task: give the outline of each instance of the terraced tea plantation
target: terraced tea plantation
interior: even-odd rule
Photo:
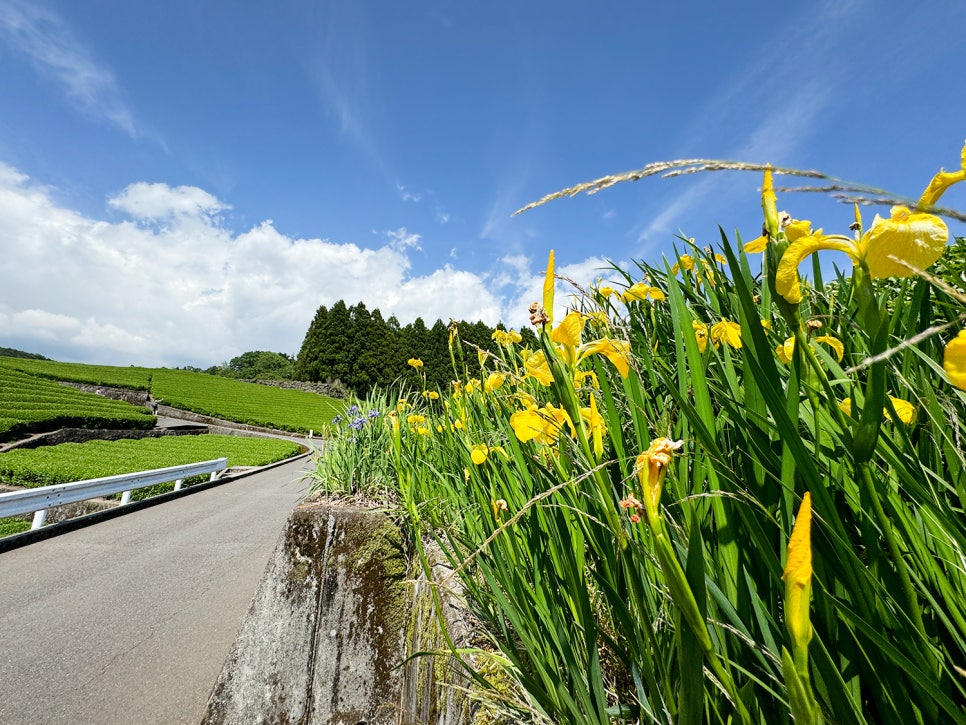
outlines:
[[[57,380],[151,391],[153,397],[172,407],[235,422],[280,430],[306,434],[310,431],[319,431],[347,406],[346,402],[312,393],[261,385],[200,373],[177,370],[91,365],[4,357],[0,359],[0,396],[0,419],[9,419],[6,423],[0,420],[0,441],[11,440],[27,433],[49,430],[66,425],[99,428],[151,427],[150,415],[140,427],[128,424],[90,425],[76,422],[52,424],[53,428],[40,425],[36,414],[19,418],[17,411],[4,412],[2,401],[8,399],[13,403],[25,399],[26,387],[48,386],[46,390],[69,389],[49,381]],[[130,406],[79,392],[87,401],[98,400],[116,406],[97,410],[138,411]],[[17,422],[21,423],[14,432],[4,437],[4,430],[12,428]],[[132,419],[121,415],[117,421]],[[147,415],[146,409],[135,416]]]
[[[154,418],[147,409],[81,391],[0,363],[0,442],[14,440],[32,433],[49,431],[64,427],[76,427],[98,429],[151,429],[154,425]]]
[[[130,388],[136,390],[150,390],[153,370],[149,368],[135,367],[106,366],[6,357],[0,357],[0,367],[22,371],[32,375],[57,381],[63,381],[105,386]]]
[[[167,405],[236,422],[287,431],[307,433],[311,430],[319,431],[347,406],[344,402],[316,394],[249,383],[205,374],[174,370],[155,370],[152,379],[152,395]]]
[[[110,441],[96,440],[80,443],[68,443],[31,449],[18,449],[0,455],[0,480],[13,485],[35,487],[186,464],[224,457],[228,457],[228,466],[263,466],[297,455],[302,449],[297,443],[281,439],[215,435],[193,435]]]

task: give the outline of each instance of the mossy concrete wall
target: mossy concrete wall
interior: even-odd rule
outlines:
[[[434,546],[423,550],[431,576],[425,574],[418,558],[404,550],[403,536],[385,515],[370,509],[338,505],[302,505],[292,515],[267,568],[244,623],[210,697],[202,722],[206,725],[272,723],[335,725],[470,725],[478,706],[466,695],[474,688],[463,667],[450,653],[437,621],[440,613],[457,648],[468,646],[474,631],[456,578]]]
[[[367,509],[338,506],[302,506],[295,511],[268,566],[245,621],[210,697],[202,723],[315,723],[331,725],[398,725],[401,673],[409,608],[408,563],[399,531],[384,515]]]

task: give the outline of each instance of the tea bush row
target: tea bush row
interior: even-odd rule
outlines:
[[[148,429],[154,426],[154,419],[149,410],[74,389],[0,364],[0,441],[14,440],[32,433],[49,431],[65,427],[75,427],[99,429]]]
[[[123,387],[138,390],[150,390],[153,370],[149,368],[93,365],[86,364],[4,357],[0,357],[0,368],[15,369],[40,377],[55,380],[107,386]]]
[[[312,393],[260,385],[187,371],[155,370],[152,388],[154,397],[173,407],[240,423],[302,433],[319,430],[346,407],[341,401]]]

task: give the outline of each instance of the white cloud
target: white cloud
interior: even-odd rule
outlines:
[[[422,193],[411,191],[401,184],[397,184],[397,189],[400,194],[400,198],[404,201],[419,203],[422,199]]]
[[[172,187],[162,183],[137,182],[127,186],[121,193],[108,199],[108,206],[124,212],[137,219],[148,220],[165,220],[173,217],[212,216],[231,207],[219,201],[216,197],[197,187],[187,186]]]
[[[0,5],[0,41],[30,61],[39,73],[53,78],[63,87],[70,102],[81,111],[119,127],[132,137],[138,136],[132,114],[124,102],[113,71],[95,58],[89,49],[77,39],[60,17],[50,10],[16,0],[9,0]]]
[[[402,227],[384,234],[381,246],[369,248],[317,238],[291,238],[266,221],[238,234],[220,226],[217,213],[229,206],[200,188],[134,183],[108,201],[111,207],[135,216],[135,221],[112,222],[93,219],[53,202],[51,193],[15,169],[0,163],[0,287],[5,292],[0,308],[0,343],[66,360],[106,364],[185,365],[209,366],[256,348],[296,353],[319,304],[362,302],[405,324],[420,316],[428,324],[449,318],[526,326],[528,303],[541,297],[544,260],[534,261],[523,255],[507,256],[487,275],[459,269],[448,264],[425,274],[413,274],[408,252],[418,247],[419,236]],[[557,273],[589,285],[607,263],[601,258],[558,266]],[[558,315],[569,300],[572,290],[563,281],[558,284]]]
[[[389,246],[398,251],[403,251],[407,249],[414,249],[419,250],[422,248],[420,244],[421,238],[420,234],[410,233],[404,226],[394,230],[385,232],[385,236],[389,241]]]
[[[516,274],[507,287],[495,291],[488,277],[447,265],[423,275],[413,274],[407,253],[418,247],[419,236],[402,227],[385,234],[381,245],[373,249],[321,239],[291,238],[266,221],[238,234],[221,227],[216,214],[229,206],[200,188],[137,182],[109,200],[109,206],[134,218],[116,222],[93,219],[54,202],[50,192],[10,166],[0,163],[0,286],[5,294],[0,309],[0,343],[69,360],[109,364],[178,365],[210,365],[255,348],[295,353],[318,306],[343,299],[350,304],[360,301],[406,323],[420,316],[428,323],[452,318],[498,323],[506,313],[505,299],[517,297],[520,283],[529,284],[533,275],[523,273],[525,260],[518,260]]]

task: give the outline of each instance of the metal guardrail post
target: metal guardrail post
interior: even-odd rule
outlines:
[[[32,520],[31,530],[38,529],[44,525],[47,513],[47,509],[42,509],[34,512],[33,522]]]

